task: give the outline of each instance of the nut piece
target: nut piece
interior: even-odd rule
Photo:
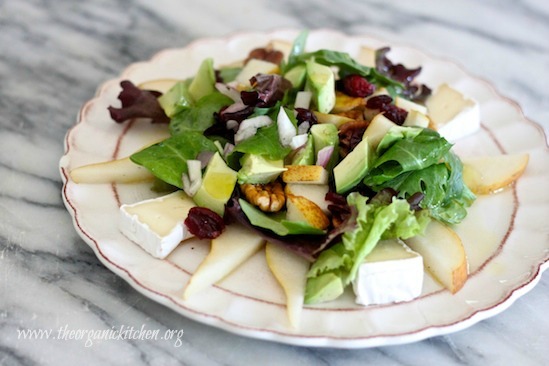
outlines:
[[[331,112],[337,114],[337,113],[346,112],[356,109],[364,109],[366,102],[364,98],[360,97],[356,97],[350,96],[338,91],[336,94],[336,102],[334,107]]]
[[[258,207],[261,211],[268,212],[278,212],[285,206],[285,196],[281,182],[276,181],[265,184],[244,184],[240,185],[241,190],[248,202]]]

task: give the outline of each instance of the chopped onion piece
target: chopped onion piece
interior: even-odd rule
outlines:
[[[240,102],[241,103],[242,101],[240,92],[236,89],[233,87],[219,82],[215,84],[215,88],[221,93],[230,98],[236,103]]]
[[[234,137],[235,143],[238,143],[256,134],[257,130],[259,128],[271,125],[273,122],[269,116],[264,115],[258,116],[243,120],[240,124],[239,128]]]
[[[280,143],[284,146],[290,146],[292,138],[296,136],[297,132],[296,128],[286,113],[286,112],[281,105],[278,115],[277,119],[278,131]]]
[[[295,150],[303,146],[307,143],[308,138],[308,134],[304,133],[306,134],[300,134],[293,137],[290,143],[290,148],[291,146],[292,150]]]
[[[191,159],[193,160],[187,160],[187,169],[188,173],[183,173],[182,176],[183,189],[188,196],[191,197],[195,195],[198,190],[202,182],[202,173],[203,161],[196,159],[197,160]],[[199,153],[204,155],[204,160],[206,155],[207,154]]]
[[[239,101],[230,105],[220,113],[222,114],[231,113],[235,113],[239,112],[243,110],[248,107],[241,101]]]
[[[239,123],[235,120],[228,120],[226,124],[226,128],[232,130],[238,130],[239,126]]]
[[[202,174],[202,161],[197,159],[198,160],[187,160],[187,164],[188,176],[190,180],[190,182],[192,182],[200,178]]]
[[[298,125],[298,134],[305,134],[309,131],[310,127],[311,127],[309,122],[307,121],[305,121]]]
[[[190,197],[193,197],[196,193],[200,187],[202,183],[202,179],[201,174],[196,180],[192,181],[190,180],[188,175],[184,173],[183,173],[182,177],[183,189],[186,194]]]
[[[296,94],[295,105],[294,103],[294,108],[298,108],[309,109],[311,100],[312,98],[312,92],[308,91],[300,91]]]
[[[214,154],[214,152],[208,151],[202,151],[197,155],[196,160],[200,161],[201,165],[201,168],[203,168],[207,165]],[[187,166],[188,164],[189,160],[188,162],[187,160]],[[193,180],[191,176],[191,180]]]
[[[222,153],[225,158],[234,150],[235,147],[236,146],[230,143],[226,143],[223,150],[223,153]]]
[[[327,146],[318,151],[316,164],[325,168],[327,165],[332,155],[334,150],[334,146]]]

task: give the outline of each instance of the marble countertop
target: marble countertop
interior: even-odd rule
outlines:
[[[117,76],[129,63],[147,59],[161,49],[184,46],[201,37],[224,36],[238,31],[269,30],[277,28],[330,28],[350,34],[367,34],[393,42],[409,44],[437,56],[459,61],[471,74],[487,79],[504,95],[518,102],[527,117],[549,130],[549,3],[534,0],[434,1],[330,1],[221,1],[117,1],[91,0],[83,2],[22,0],[0,1],[0,365],[72,365],[76,364],[187,365],[323,364],[332,365],[367,364],[408,365],[412,364],[525,365],[549,364],[549,322],[546,313],[549,308],[549,274],[544,273],[536,286],[502,313],[456,333],[430,338],[416,343],[367,349],[320,349],[291,346],[240,337],[187,319],[142,296],[100,263],[92,251],[77,235],[61,199],[61,180],[58,169],[65,133],[75,122],[75,116],[83,103],[92,97],[98,84]],[[111,340],[88,346],[81,340],[21,339],[17,331],[23,329],[101,329],[105,325],[185,330],[180,343],[155,340]]]

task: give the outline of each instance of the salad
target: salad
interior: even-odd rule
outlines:
[[[154,178],[154,190],[171,192],[155,202],[185,215],[175,225],[180,232],[172,239],[173,229],[163,234],[137,209],[150,207],[150,201],[121,207],[123,214],[148,233],[131,239],[144,246],[150,232],[160,235],[159,248],[168,240],[173,244],[157,257],[165,257],[183,239],[194,236],[212,241],[212,251],[187,285],[186,296],[216,281],[236,268],[266,243],[267,263],[286,292],[290,318],[298,323],[297,310],[303,302],[311,304],[336,299],[350,286],[359,295],[362,286],[374,287],[381,272],[369,272],[368,261],[376,256],[386,263],[395,258],[398,274],[395,293],[402,292],[407,272],[399,272],[408,258],[423,267],[454,293],[465,283],[467,275],[466,257],[458,237],[450,228],[464,219],[476,195],[497,191],[518,178],[526,165],[527,157],[516,157],[507,164],[510,168],[490,181],[478,167],[495,163],[489,159],[466,166],[452,151],[451,141],[455,125],[467,126],[470,134],[479,123],[475,103],[447,85],[435,91],[415,81],[422,68],[410,69],[390,61],[388,48],[364,51],[362,63],[341,52],[329,50],[306,51],[307,33],[302,33],[290,47],[280,44],[252,50],[242,63],[216,68],[212,59],[205,59],[193,78],[171,82],[160,92],[122,81],[121,108],[110,107],[111,118],[121,123],[134,118],[149,118],[152,123],[164,123],[171,136],[116,163],[124,178],[113,178],[109,181],[128,182]],[[419,295],[421,287],[410,285],[405,296],[384,297],[385,301],[405,301]],[[86,184],[86,166],[71,171],[72,179]],[[227,249],[227,241],[239,242],[238,248]],[[449,112],[445,104],[463,106]],[[391,285],[374,292],[391,292]],[[114,162],[100,166],[103,171]],[[382,258],[385,248],[390,257]]]

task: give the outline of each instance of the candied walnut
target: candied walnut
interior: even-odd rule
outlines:
[[[365,108],[363,107],[359,107],[348,111],[338,113],[334,113],[337,114],[337,115],[353,119],[359,121],[365,120],[364,119],[364,112]]]
[[[347,95],[339,91],[336,91],[336,101],[331,113],[335,113],[346,112],[357,108],[364,107],[366,103],[366,99],[359,97],[355,97]]]
[[[257,48],[250,51],[248,56],[244,62],[246,64],[249,60],[253,59],[257,59],[267,61],[279,65],[284,57],[283,53],[277,50],[270,48]]]
[[[285,206],[285,196],[284,191],[280,182],[276,181],[265,184],[244,184],[240,185],[241,190],[248,202],[256,206],[261,210],[265,212],[278,212]]]
[[[331,220],[333,227],[337,228],[346,220],[350,217],[351,213],[351,209],[348,204],[345,197],[330,190],[325,197],[326,201],[331,202],[327,207],[331,215]]]
[[[339,140],[340,154],[343,158],[352,151],[361,141],[365,131],[369,124],[369,122],[363,121],[354,121],[343,124],[340,128],[339,131]]]

